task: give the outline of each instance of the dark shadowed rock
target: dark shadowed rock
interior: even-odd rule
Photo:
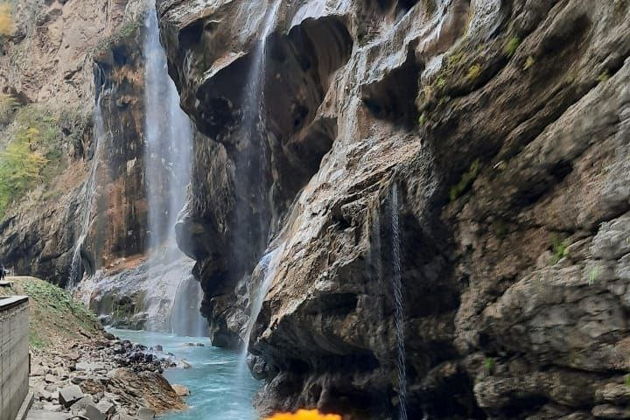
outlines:
[[[409,418],[588,418],[592,415],[624,416],[624,395],[609,386],[630,371],[628,244],[630,195],[628,84],[630,80],[630,9],[625,2],[456,0],[451,2],[355,1],[282,1],[268,41],[264,84],[263,131],[251,133],[242,128],[247,109],[243,88],[252,68],[270,2],[157,2],[170,71],[181,93],[182,106],[198,127],[190,200],[177,227],[179,246],[198,262],[194,268],[205,292],[203,312],[210,318],[212,344],[235,348],[242,340],[255,292],[268,274],[273,278],[247,347],[258,359],[249,367],[266,382],[256,402],[263,412],[311,406],[344,413],[350,419],[386,419],[396,415],[399,389],[397,383],[392,219],[399,219]],[[264,257],[272,252],[279,254],[270,269]],[[256,182],[238,184],[250,178],[252,165],[256,167]]]

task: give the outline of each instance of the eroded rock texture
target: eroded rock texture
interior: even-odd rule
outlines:
[[[85,190],[92,168],[97,167],[97,176],[88,234],[81,251],[81,269],[78,276],[112,264],[118,260],[143,251],[146,232],[146,210],[142,162],[143,96],[140,22],[144,3],[136,0],[101,4],[80,0],[69,2],[26,0],[17,3],[13,9],[14,33],[3,39],[0,48],[0,93],[12,95],[21,105],[39,107],[48,116],[61,115],[54,134],[60,145],[58,165],[63,168],[55,179],[44,179],[24,197],[14,202],[0,224],[0,255],[5,265],[14,269],[16,274],[35,275],[64,286],[70,279],[74,248],[82,233],[83,216],[90,204]],[[97,96],[103,96],[102,104],[104,125],[109,141],[104,141],[103,153],[95,158],[96,147],[93,111]]]
[[[630,25],[626,0],[605,2],[523,0],[381,1],[283,1],[265,50],[262,113],[252,118],[248,89],[262,46],[259,36],[273,2],[204,1],[172,0],[159,2],[164,41],[183,107],[197,124],[192,195],[178,228],[180,247],[197,260],[196,271],[206,294],[204,310],[211,322],[214,344],[235,347],[243,336],[255,290],[268,274],[273,277],[250,342],[252,370],[266,382],[257,402],[262,411],[312,406],[345,413],[350,418],[394,418],[398,409],[394,323],[392,218],[400,217],[410,418],[626,418],[627,395],[623,377],[630,372],[628,245],[630,198],[629,135]]]

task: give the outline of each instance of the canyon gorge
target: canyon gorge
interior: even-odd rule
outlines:
[[[260,380],[253,404],[260,415],[306,408],[341,414],[347,419],[630,419],[630,2],[626,0],[198,0],[107,0],[23,0],[10,4],[12,27],[0,35],[0,171],[15,154],[33,169],[0,179],[0,260],[17,274],[37,276],[71,291],[110,326],[209,337],[212,344],[238,357],[237,381]]]

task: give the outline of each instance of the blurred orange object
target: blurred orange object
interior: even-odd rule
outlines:
[[[316,410],[299,410],[295,413],[278,413],[270,417],[268,417],[264,420],[342,420],[342,417],[340,415],[330,414],[323,414]]]

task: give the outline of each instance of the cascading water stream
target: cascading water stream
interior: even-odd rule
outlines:
[[[243,127],[245,135],[249,136],[249,141],[254,141],[257,137],[257,127],[259,123],[264,131],[263,107],[264,103],[264,85],[266,69],[268,39],[275,25],[281,1],[275,0],[265,16],[261,32],[261,43],[256,50],[245,91],[245,95]],[[248,346],[255,323],[261,310],[264,299],[271,286],[277,264],[275,257],[280,254],[278,247],[262,258],[259,264],[262,272],[262,280],[250,296],[249,318],[247,323],[236,376],[242,380],[245,369],[248,350]],[[260,144],[251,145],[257,153],[250,152],[241,158],[245,160],[247,171],[246,176],[237,184],[259,182],[263,179],[262,168],[264,168],[265,148],[262,142],[266,136],[262,135]],[[237,194],[243,198],[247,193],[248,185],[237,185]],[[237,226],[245,226],[244,215],[237,211]],[[265,222],[261,217],[257,222],[262,233],[265,229],[263,226]],[[251,166],[258,168],[258,173],[252,173]],[[257,159],[256,165],[253,165],[252,159]],[[263,184],[258,186],[264,188]]]
[[[253,51],[252,65],[249,70],[248,77],[243,94],[243,117],[241,129],[242,150],[237,156],[237,167],[241,168],[241,175],[235,180],[236,196],[244,201],[237,206],[236,212],[237,240],[234,246],[235,264],[239,265],[248,260],[240,255],[243,249],[247,249],[253,242],[258,250],[263,249],[266,245],[268,226],[262,210],[264,208],[263,197],[266,197],[265,170],[267,157],[264,109],[264,87],[266,76],[269,37],[275,26],[281,0],[274,0],[272,6],[268,9],[262,22],[260,43]],[[250,207],[255,210],[251,213],[246,210]]]
[[[281,245],[268,253],[262,258],[257,267],[256,272],[260,273],[261,280],[250,292],[251,299],[250,300],[248,321],[246,325],[245,332],[243,339],[243,345],[239,359],[237,377],[243,377],[247,363],[248,347],[256,321],[262,309],[265,297],[271,288],[277,269],[280,257],[285,246]]]
[[[156,9],[151,1],[151,5],[146,18],[146,36],[144,44],[145,64],[145,122],[146,144],[145,154],[146,182],[149,210],[149,246],[155,256],[159,247],[174,248],[174,228],[178,213],[185,203],[187,186],[190,181],[190,174],[192,145],[192,133],[191,124],[188,118],[179,107],[179,97],[173,82],[168,75],[165,51],[160,43]]]
[[[101,91],[97,98],[93,116],[94,128],[94,141],[95,145],[94,152],[92,159],[93,163],[91,167],[87,182],[85,183],[83,192],[84,200],[84,205],[80,220],[81,232],[78,239],[75,244],[71,266],[70,276],[66,288],[71,289],[75,287],[81,279],[82,272],[81,268],[82,262],[81,249],[88,234],[91,223],[91,217],[96,195],[97,183],[97,179],[103,145],[109,134],[105,133],[105,129],[102,112],[101,101],[104,92]]]
[[[392,257],[392,282],[394,294],[395,308],[395,323],[397,347],[397,366],[399,397],[399,420],[407,420],[407,391],[405,338],[404,303],[403,298],[401,260],[401,245],[399,221],[399,207],[398,186],[394,183],[392,187],[390,201],[391,205]]]
[[[206,335],[206,322],[199,312],[202,294],[200,284],[191,276],[190,265],[176,262],[187,259],[177,247],[174,228],[179,211],[184,207],[186,200],[186,191],[191,178],[192,154],[192,127],[189,118],[179,107],[179,95],[173,82],[168,75],[166,54],[160,42],[157,15],[154,3],[150,0],[146,20],[146,38],[143,46],[145,58],[145,131],[146,135],[145,156],[145,178],[149,211],[149,259],[148,263],[151,267],[164,266],[163,277],[167,284],[165,292],[172,301],[170,316],[171,332],[180,334]],[[160,305],[163,297],[158,294],[150,294],[145,303],[149,307],[153,305]],[[151,319],[147,321],[147,328],[152,329]]]
[[[201,306],[203,298],[203,292],[199,282],[195,279],[193,275],[188,275],[178,286],[174,301],[170,319],[171,333],[181,335],[198,337],[206,335],[207,322],[203,317],[199,316],[199,310]]]

